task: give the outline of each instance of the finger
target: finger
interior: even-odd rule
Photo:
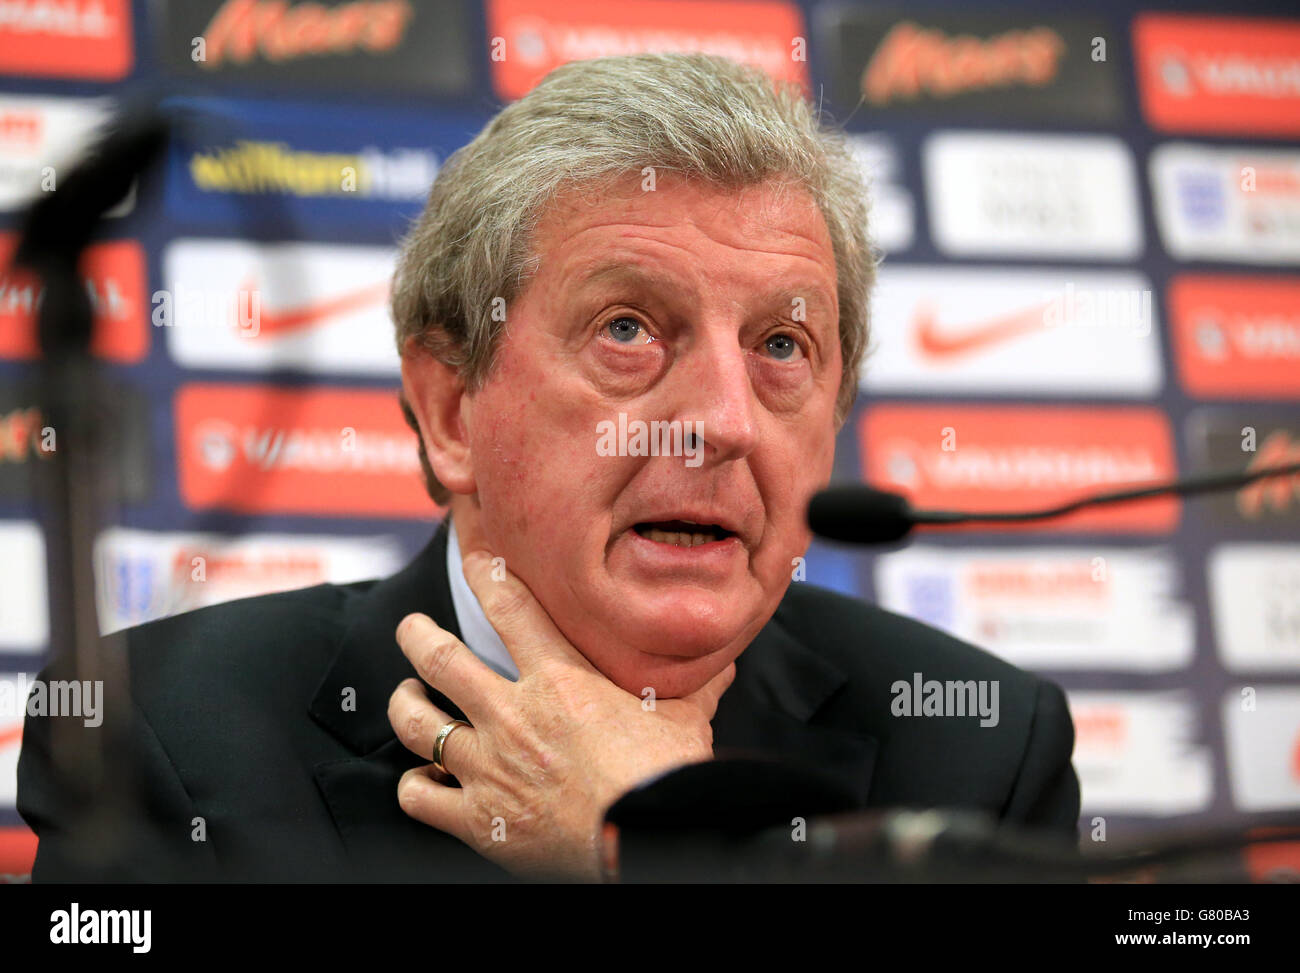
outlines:
[[[396,632],[398,644],[422,679],[457,705],[468,717],[471,722],[480,722],[491,711],[490,700],[501,684],[509,682],[490,669],[461,642],[424,615],[419,613],[406,616],[398,626]]]
[[[453,718],[428,700],[423,684],[417,679],[408,679],[401,682],[390,698],[387,717],[399,741],[409,750],[426,760],[432,761],[437,735]],[[477,762],[477,741],[472,727],[459,727],[444,739],[441,761],[451,775],[472,774]]]
[[[469,833],[464,824],[465,810],[465,793],[463,789],[450,787],[434,779],[435,769],[431,767],[409,769],[399,780],[397,791],[398,802],[403,812],[414,819],[465,841]]]
[[[714,717],[721,697],[733,682],[736,674],[736,664],[732,662],[702,687],[694,692],[682,698],[682,701],[694,705],[710,720]]]
[[[481,516],[468,516],[456,519],[455,524],[459,548],[463,558],[465,554],[477,550],[489,551],[491,546],[484,531]]]
[[[465,577],[493,627],[501,638],[522,674],[535,669],[544,661],[558,658],[591,669],[586,659],[563,635],[523,581],[505,569],[503,563],[483,549],[469,551],[463,560]]]

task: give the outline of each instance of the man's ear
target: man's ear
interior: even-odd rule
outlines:
[[[462,414],[462,403],[466,387],[458,371],[435,358],[416,338],[407,339],[402,357],[402,386],[404,396],[416,418],[429,463],[439,482],[454,494],[472,494],[476,489],[470,445]]]

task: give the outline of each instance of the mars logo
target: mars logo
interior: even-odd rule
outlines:
[[[1241,489],[1237,495],[1237,506],[1242,515],[1250,520],[1256,520],[1269,510],[1279,513],[1287,512],[1294,501],[1300,507],[1300,473],[1289,476],[1273,477],[1257,481]],[[1278,430],[1271,433],[1260,442],[1256,455],[1247,468],[1254,470],[1300,462],[1300,442],[1294,441],[1287,430]]]
[[[847,113],[862,102],[878,110],[910,114],[919,111],[965,117],[965,110],[988,114],[999,119],[1076,119],[1102,122],[1119,121],[1123,112],[1118,58],[1097,58],[1096,38],[1113,34],[1111,26],[1093,17],[1041,16],[1021,12],[977,11],[956,4],[922,12],[914,5],[821,5],[816,17],[819,49],[827,51],[828,96]]]
[[[456,0],[333,0],[327,3],[305,0],[187,0],[183,3],[157,3],[156,8],[158,57],[171,73],[211,82],[286,84],[314,89],[364,89],[448,95],[464,92],[474,74],[470,59],[474,47],[467,37],[468,5]]]
[[[897,99],[910,100],[923,93],[942,98],[969,91],[1002,88],[1014,85],[1040,87],[1056,80],[1065,46],[1062,36],[1050,28],[1041,26],[1023,30],[1012,30],[983,39],[968,35],[949,37],[937,29],[927,29],[907,20],[895,26],[883,40],[863,72],[861,90],[868,103],[881,106]]]
[[[1229,411],[1205,408],[1194,413],[1188,419],[1189,438],[1199,466],[1208,469],[1244,469],[1254,470],[1300,462],[1300,434],[1297,430],[1294,416],[1278,409],[1237,409]],[[1201,504],[1207,517],[1218,523],[1277,526],[1285,528],[1300,523],[1300,474],[1261,479],[1234,492],[1208,496]]]
[[[1172,477],[1176,469],[1167,418],[1156,409],[1122,408],[887,406],[868,409],[859,427],[865,479],[904,489],[918,506],[985,510],[1029,508],[1063,502],[1087,492]],[[1179,514],[1177,501],[1165,498],[1077,513],[1050,523],[1045,529],[1161,532],[1173,529]]]
[[[381,0],[377,2],[353,2],[330,8],[314,3],[289,4],[282,0],[228,0],[216,12],[202,36],[206,43],[206,58],[199,63],[208,70],[214,70],[228,63],[246,63],[259,56],[272,63],[313,56],[359,51],[378,53],[391,51],[402,42],[414,12],[407,0]]]

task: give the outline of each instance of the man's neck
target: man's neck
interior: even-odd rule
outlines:
[[[512,680],[518,680],[518,669],[508,650],[492,626],[464,576],[461,550],[454,517],[450,518],[447,551],[447,572],[454,607],[464,643],[476,656],[497,673]]]

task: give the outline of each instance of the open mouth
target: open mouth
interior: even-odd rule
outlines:
[[[724,540],[736,536],[735,533],[715,524],[702,524],[678,520],[657,522],[644,522],[635,524],[633,529],[642,537],[655,542],[681,547],[695,547]]]

